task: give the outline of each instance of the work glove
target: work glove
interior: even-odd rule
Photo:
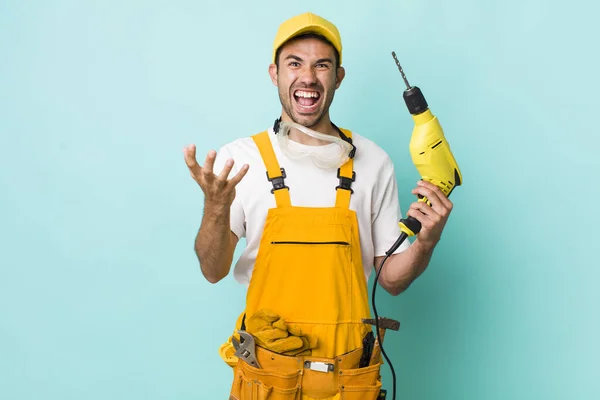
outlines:
[[[260,310],[252,316],[246,322],[246,331],[254,336],[257,345],[277,353],[291,356],[304,355],[309,355],[312,349],[316,347],[317,343],[316,339],[312,340],[300,330],[287,325],[285,321],[277,314],[270,310]]]

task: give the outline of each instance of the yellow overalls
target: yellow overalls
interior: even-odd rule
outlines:
[[[367,287],[363,270],[356,213],[349,209],[351,190],[346,184],[352,181],[340,179],[340,186],[330,189],[337,191],[335,207],[312,208],[291,206],[289,191],[284,182],[285,174],[280,168],[266,131],[252,136],[260,152],[273,186],[276,208],[269,209],[247,295],[245,311],[238,318],[233,336],[239,339],[237,333],[255,313],[276,313],[293,332],[301,331],[311,344],[310,354],[285,355],[256,346],[256,356],[262,368],[256,368],[234,356],[231,338],[221,346],[220,355],[233,369],[234,377],[229,400],[310,400],[315,399],[376,400],[380,391],[380,357],[366,367],[358,368],[364,338],[372,327],[361,322],[363,318],[370,318]],[[339,177],[354,179],[353,162],[351,158],[338,172]],[[351,138],[351,131],[342,129],[347,136]],[[317,365],[321,368],[310,368]]]

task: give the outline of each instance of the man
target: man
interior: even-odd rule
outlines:
[[[203,167],[196,162],[195,145],[184,148],[186,162],[192,176],[204,192],[204,213],[194,246],[202,272],[208,282],[217,283],[229,274],[238,240],[245,236],[247,245],[236,264],[233,273],[235,280],[249,287],[246,304],[236,323],[233,335],[221,348],[221,356],[235,371],[230,398],[251,399],[251,393],[274,391],[281,398],[295,399],[299,391],[303,398],[337,398],[343,390],[345,398],[376,399],[379,392],[379,357],[359,369],[363,340],[372,328],[360,321],[370,315],[366,283],[373,267],[377,270],[386,252],[400,235],[398,221],[401,217],[394,167],[388,155],[370,140],[349,130],[337,127],[330,119],[329,108],[345,76],[340,33],[332,23],[312,13],[305,13],[281,23],[275,39],[272,62],[268,70],[272,83],[277,87],[282,108],[280,116],[272,127],[258,134],[236,140],[207,155]],[[380,285],[392,295],[401,294],[425,270],[451,211],[452,204],[437,187],[427,182],[419,182],[411,193],[427,196],[432,206],[415,201],[406,212],[421,222],[423,228],[412,244],[407,241],[389,257],[380,276]],[[249,332],[256,343],[256,365],[251,365],[232,355],[241,339],[238,330]]]

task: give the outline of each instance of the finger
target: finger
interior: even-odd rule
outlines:
[[[203,168],[206,175],[207,173],[208,175],[213,174],[214,162],[216,158],[216,151],[212,150],[207,153],[207,154]]]
[[[426,216],[429,216],[435,214],[435,212],[432,207],[422,202],[413,202],[409,208],[409,210],[417,211]]]
[[[440,188],[436,185],[428,181],[427,181],[422,180],[418,182],[418,186],[419,186],[427,188],[433,192],[436,193],[440,203],[444,205],[445,207],[450,209],[452,206],[452,204],[448,198]]]
[[[432,207],[422,202],[414,202],[409,209],[420,213],[426,217],[432,224],[436,224],[440,222],[444,218],[444,214],[436,210]]]
[[[406,212],[407,216],[412,217],[416,219],[420,222],[422,226],[425,226],[429,221],[429,220],[428,216],[421,212],[420,210],[411,208]]]
[[[195,149],[196,151],[195,145],[191,144],[189,145],[184,147],[183,150],[185,160],[188,167],[192,167],[197,164],[195,157]]]
[[[196,157],[195,159],[196,154],[196,150],[195,145],[191,144],[183,148],[185,162],[188,167],[193,175],[198,175],[202,172],[202,168],[197,162]]]
[[[432,207],[445,208],[444,202],[440,199],[440,193],[443,198],[444,196],[439,189],[437,191],[426,186],[421,183],[419,183],[417,187],[411,192],[414,194],[418,194],[427,198],[431,204]]]
[[[230,180],[234,187],[235,186],[236,186],[242,179],[246,174],[249,169],[249,165],[248,164],[244,164],[235,176]]]
[[[435,224],[434,220],[429,216],[431,215],[426,214],[421,210],[417,208],[411,208],[407,211],[407,215],[412,217],[418,220],[423,228],[427,229],[431,229]]]
[[[226,182],[234,164],[234,162],[232,159],[228,159],[225,164],[220,174],[218,175],[217,180],[218,181],[222,183]]]
[[[432,209],[438,214],[443,217],[447,217],[450,213],[452,209],[452,204],[443,193],[439,188],[436,190],[430,190],[420,186],[417,189],[413,190],[413,194],[418,194],[426,197]]]

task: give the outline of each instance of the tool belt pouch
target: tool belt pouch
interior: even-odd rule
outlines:
[[[340,400],[374,400],[378,399],[382,384],[380,378],[380,368],[381,364],[377,364],[362,368],[345,369],[340,368],[339,372],[338,381],[340,396]]]
[[[290,372],[285,372],[269,369],[262,369],[256,368],[241,360],[240,359],[234,369],[234,379],[231,389],[230,400],[300,400],[300,389],[301,373],[300,368]]]
[[[381,389],[380,372],[381,363],[362,368],[358,368],[356,363],[341,359],[316,359],[321,362],[325,361],[333,366],[329,371],[316,370],[311,367],[310,360],[316,360],[310,357],[287,357],[279,355],[271,357],[258,357],[262,368],[256,368],[240,359],[234,369],[234,378],[230,394],[230,400],[300,400],[302,394],[316,399],[329,399],[340,393],[339,400],[377,400]],[[264,352],[259,350],[259,355],[264,356]]]

